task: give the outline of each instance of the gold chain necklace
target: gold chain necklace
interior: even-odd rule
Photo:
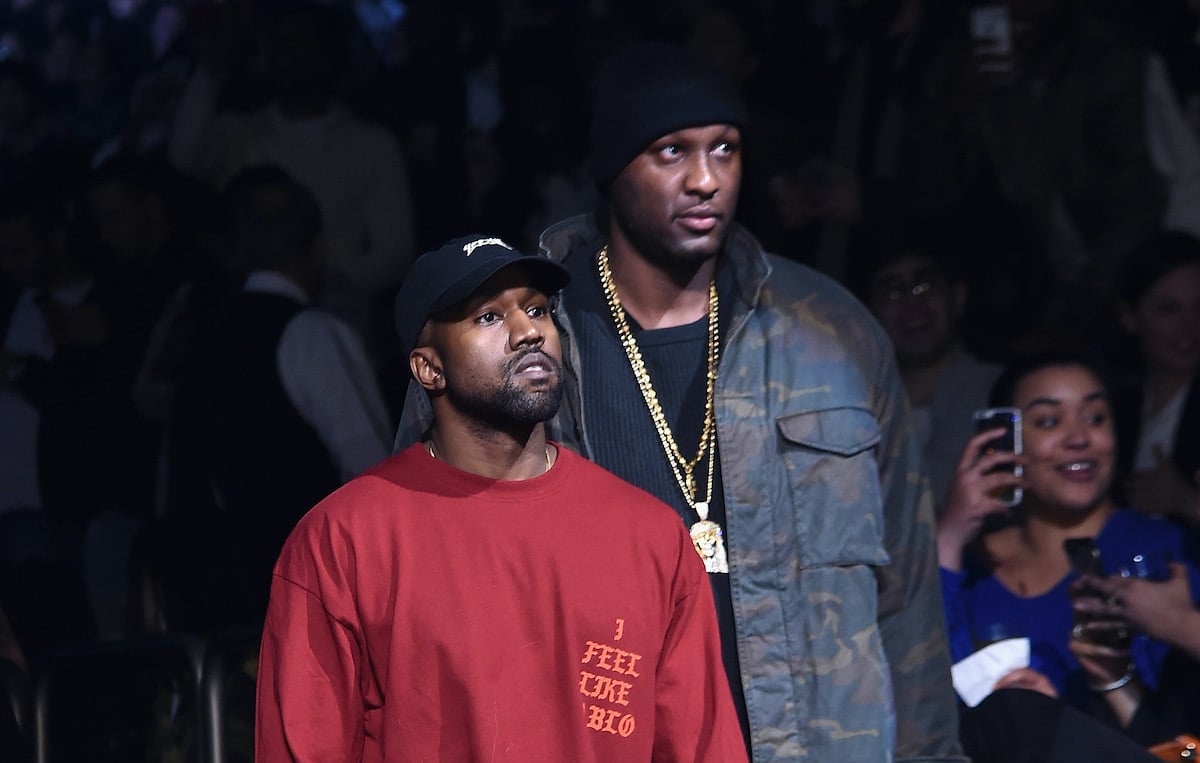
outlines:
[[[707,520],[711,503],[715,468],[715,384],[719,359],[718,294],[714,281],[709,283],[707,347],[706,397],[703,427],[696,455],[690,460],[684,458],[668,423],[616,291],[608,256],[608,248],[606,244],[598,253],[597,262],[601,284],[619,337],[677,483],[685,499],[695,510],[700,520],[689,528],[694,545],[708,572],[728,573],[728,562],[723,540],[723,531],[717,523]],[[695,469],[707,455],[707,484],[703,500],[697,493]]]

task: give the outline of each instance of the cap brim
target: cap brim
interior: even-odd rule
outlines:
[[[498,262],[487,262],[474,270],[436,298],[430,307],[429,314],[432,315],[452,308],[470,297],[490,279],[501,272],[516,267],[524,267],[530,272],[532,281],[542,291],[548,295],[555,294],[569,283],[570,275],[566,268],[556,261],[540,256],[527,256],[519,258]]]

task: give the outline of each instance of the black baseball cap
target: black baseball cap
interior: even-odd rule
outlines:
[[[401,286],[395,302],[395,323],[405,357],[411,353],[426,322],[433,315],[454,306],[471,296],[490,278],[505,268],[519,265],[526,268],[536,286],[547,295],[552,295],[562,289],[570,280],[568,271],[558,262],[544,257],[524,254],[497,236],[472,235],[451,240],[437,249],[423,254],[417,259]]]

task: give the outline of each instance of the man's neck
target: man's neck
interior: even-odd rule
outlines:
[[[614,285],[622,306],[643,329],[657,329],[691,324],[708,314],[709,289],[716,269],[716,257],[684,265],[677,269],[668,270],[648,260],[631,246],[613,242],[610,246],[608,254]]]
[[[526,480],[545,474],[558,453],[548,445],[543,424],[537,424],[523,434],[493,430],[483,431],[459,418],[452,422],[439,420],[433,428],[431,440],[427,445],[433,457],[463,471],[496,480]]]

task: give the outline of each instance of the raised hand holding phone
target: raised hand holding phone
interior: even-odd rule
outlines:
[[[1023,457],[1020,444],[1020,411],[1010,408],[981,411],[974,416],[979,433],[968,441],[964,448],[953,480],[944,499],[938,525],[938,541],[939,563],[943,568],[953,571],[961,570],[963,549],[985,529],[985,525],[1011,517],[1011,507],[1020,501],[1023,494]]]

